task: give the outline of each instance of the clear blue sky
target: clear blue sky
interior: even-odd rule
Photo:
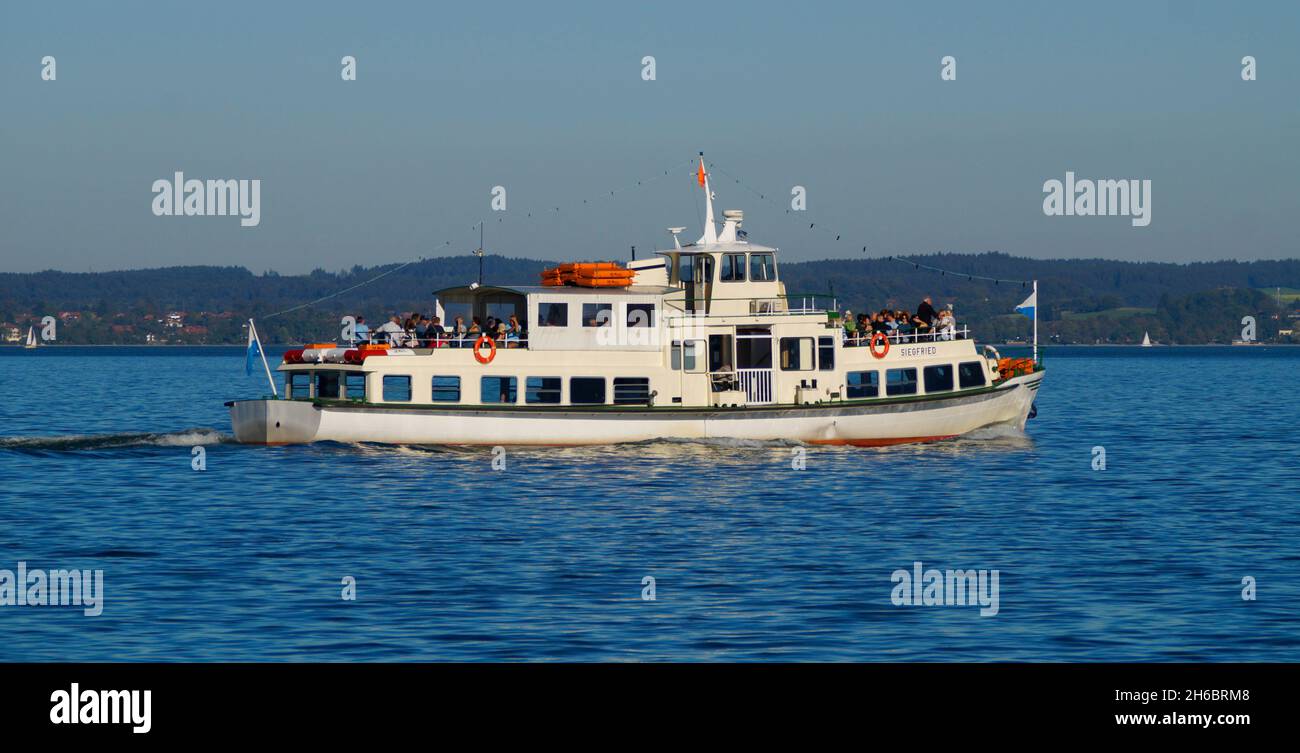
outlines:
[[[785,258],[799,260],[849,255],[999,250],[1018,255],[1176,261],[1300,257],[1300,4],[1290,2],[1198,3],[1177,1],[1094,3],[460,3],[4,3],[0,23],[0,271],[102,270],[189,264],[232,264],[291,273],[470,251],[477,245],[476,220],[488,220],[488,249],[509,255],[548,258],[623,258],[629,245],[665,247],[671,224],[700,232],[700,198],[687,163],[696,150],[776,201],[772,204],[718,176],[718,208],[744,208],[751,239],[781,247]],[[151,184],[179,170],[198,178],[261,178],[261,226],[242,229],[235,218],[153,217]],[[1042,183],[1068,170],[1082,177],[1152,179],[1153,222],[1137,229],[1124,218],[1044,217]],[[785,213],[794,184],[809,191],[806,214]],[[507,187],[508,212],[488,211],[493,185]],[[957,57],[957,82],[939,81],[940,57]],[[1249,54],[1258,60],[1258,81],[1242,82],[1240,59]],[[358,81],[342,82],[339,59],[358,58]],[[44,55],[57,58],[57,82],[40,80]],[[641,80],[641,58],[655,56],[657,81]],[[672,166],[673,175],[608,197]]]

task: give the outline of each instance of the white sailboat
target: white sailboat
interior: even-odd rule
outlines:
[[[1144,337],[1141,344],[1142,347],[1152,347],[1152,343],[1149,337],[1149,333],[1144,332]]]
[[[37,340],[34,333],[34,328],[29,326],[29,329],[24,346],[25,349],[35,349],[37,346]]]
[[[279,444],[320,441],[466,445],[573,445],[644,441],[662,438],[727,438],[870,446],[946,439],[992,425],[1025,426],[1044,373],[1036,358],[1001,358],[991,346],[978,351],[967,329],[850,336],[839,323],[834,300],[786,292],[775,249],[748,242],[741,211],[724,211],[722,229],[716,227],[708,177],[701,159],[698,178],[706,200],[704,233],[695,243],[681,243],[675,226],[673,248],[648,261],[563,264],[542,274],[542,285],[469,285],[436,291],[438,302],[472,326],[414,344],[342,346],[323,342],[288,351],[276,370],[285,375],[284,397],[228,402],[235,436],[240,443]]]

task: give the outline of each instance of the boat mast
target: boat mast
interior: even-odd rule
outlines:
[[[1033,323],[1033,360],[1036,365],[1038,362],[1038,342],[1037,291],[1037,280],[1033,280],[1033,297],[1035,304]]]
[[[697,243],[700,245],[711,245],[717,243],[717,234],[715,223],[712,199],[713,195],[710,189],[708,175],[704,165],[702,150],[699,154],[699,165],[697,176],[699,183],[704,190],[706,202],[706,211],[703,234]]]

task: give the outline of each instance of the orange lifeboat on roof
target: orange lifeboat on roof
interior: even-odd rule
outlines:
[[[626,287],[632,284],[636,271],[627,269],[614,262],[570,262],[561,264],[556,267],[545,269],[541,274],[542,284],[546,286],[556,286],[571,285],[583,287]]]

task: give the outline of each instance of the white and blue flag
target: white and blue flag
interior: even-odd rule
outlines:
[[[250,320],[248,344],[246,354],[246,362],[245,366],[246,376],[251,376],[256,360],[262,357],[260,343],[256,336]]]
[[[1016,312],[1024,315],[1032,319],[1035,319],[1036,309],[1036,289],[1020,305],[1015,308]]]

